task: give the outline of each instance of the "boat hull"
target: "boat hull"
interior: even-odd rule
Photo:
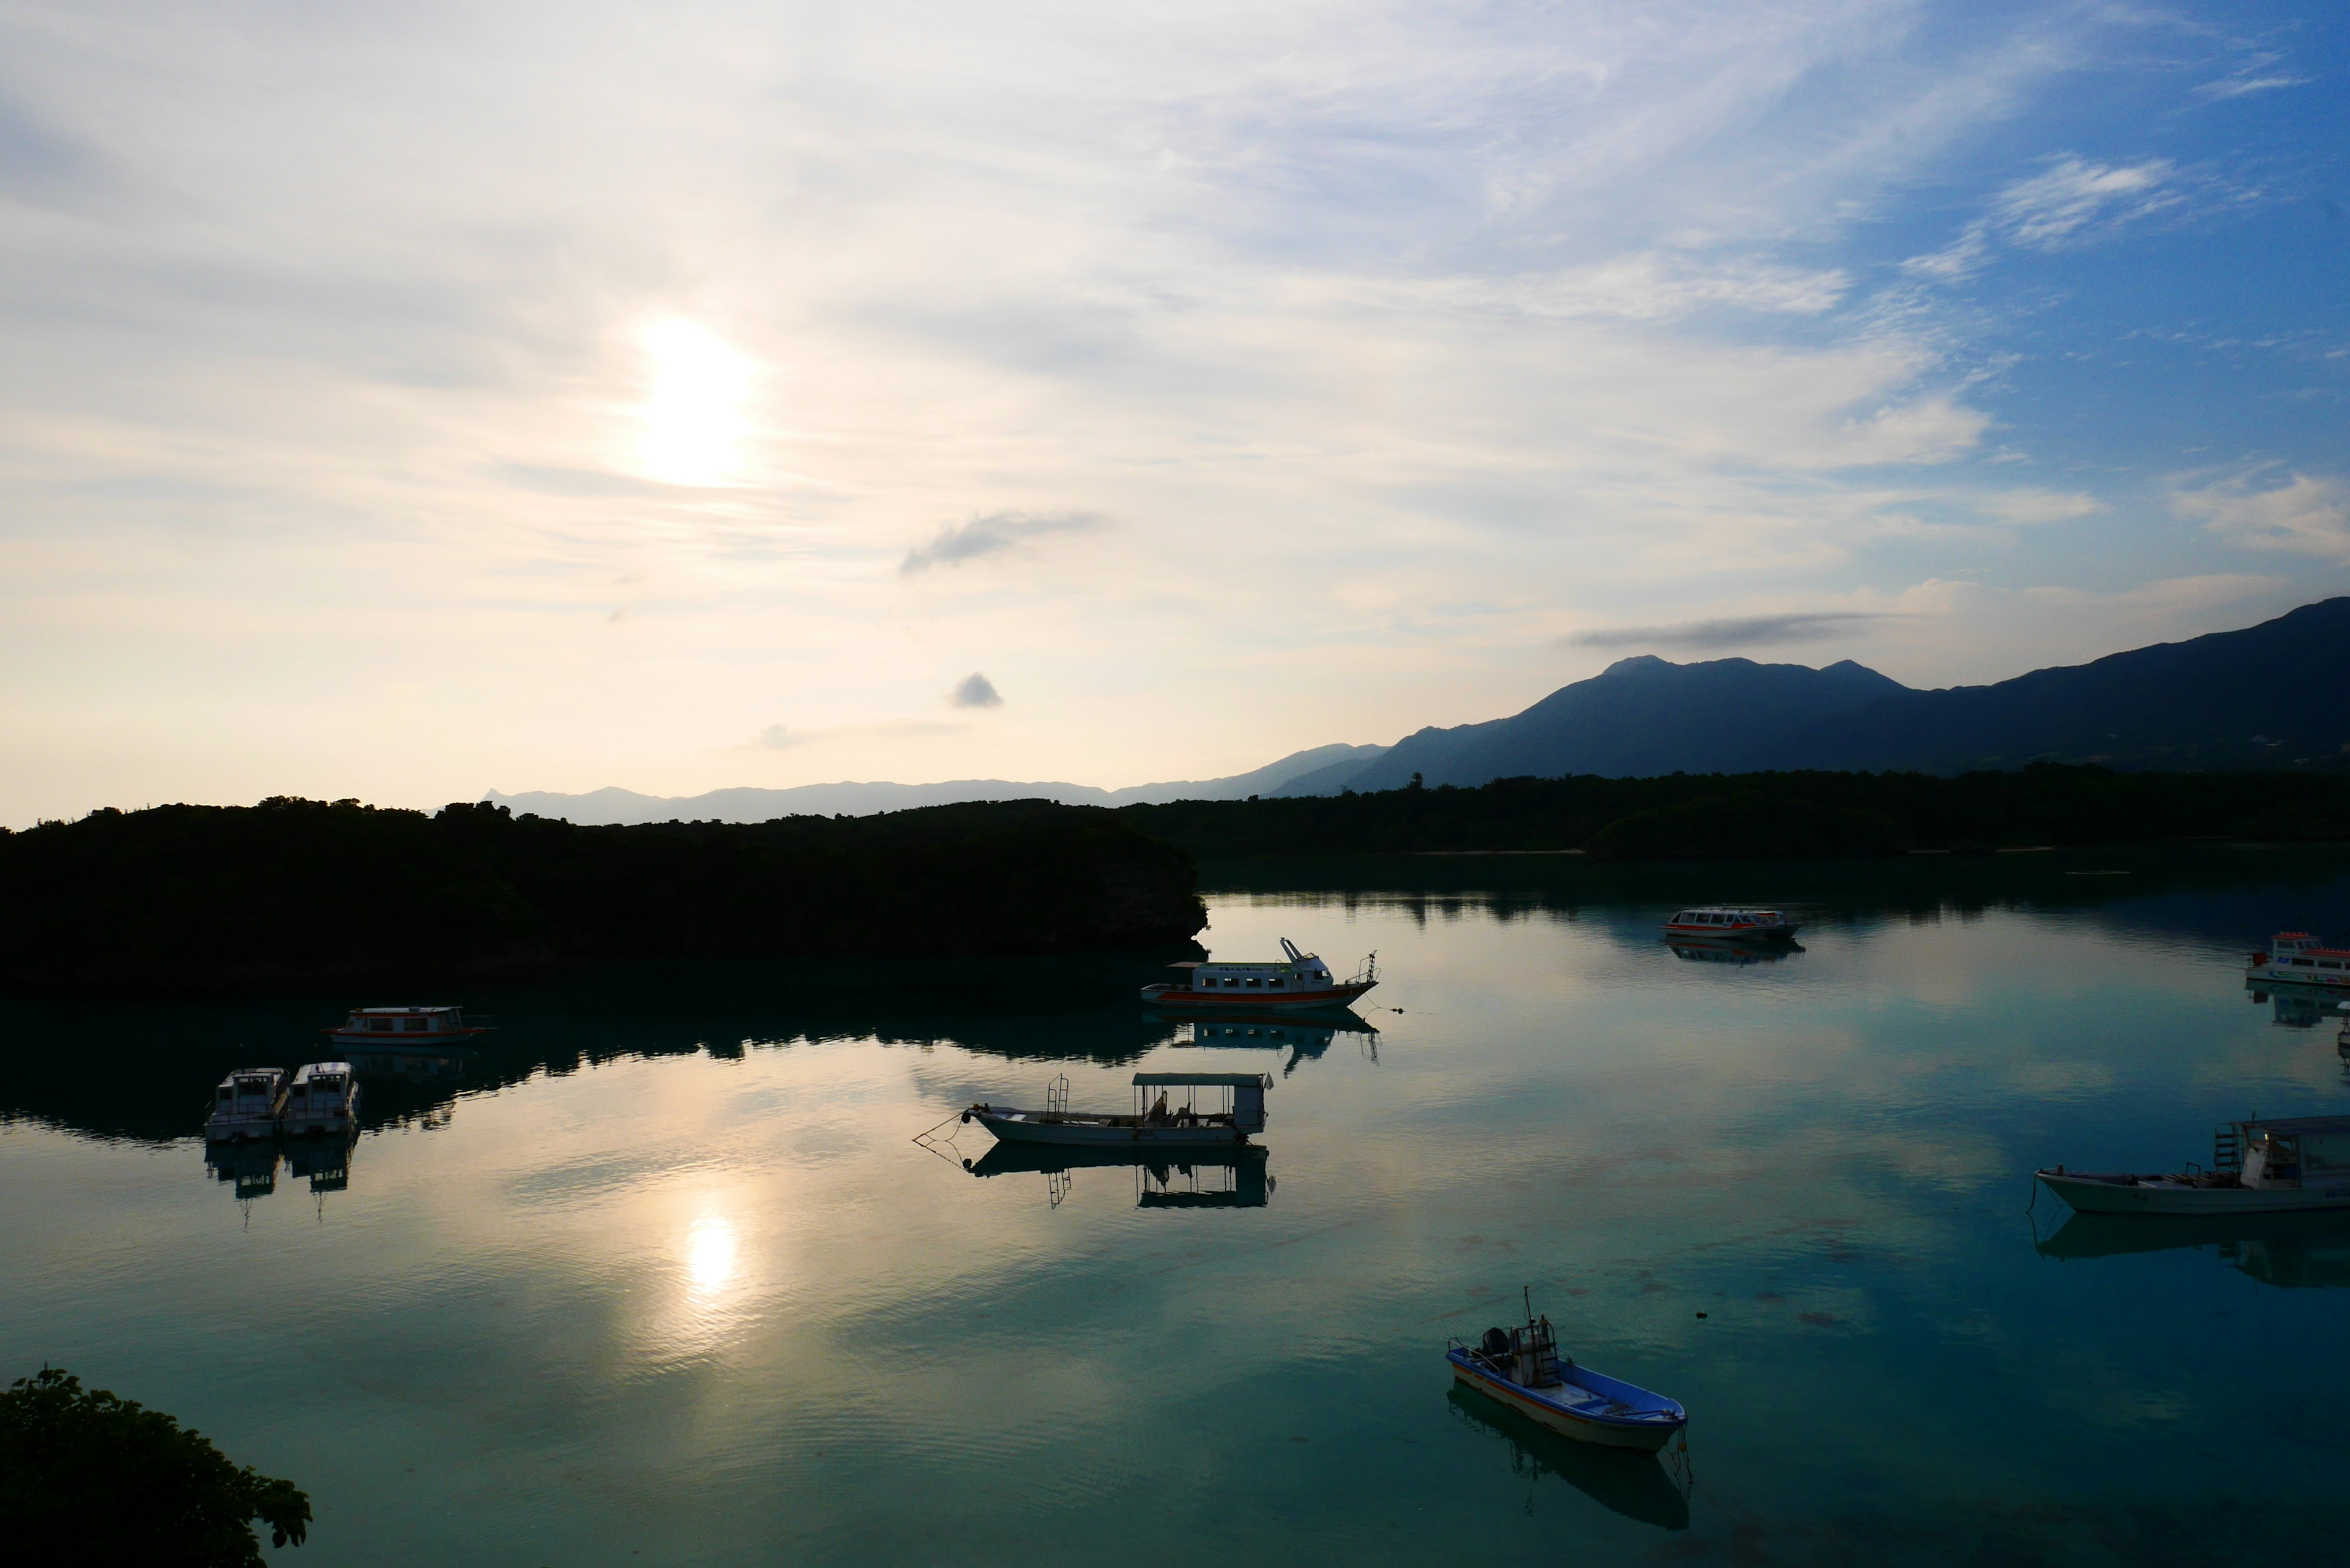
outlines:
[[[1676,939],[1709,939],[1726,941],[1793,941],[1802,922],[1790,921],[1773,924],[1760,924],[1740,927],[1666,923],[1663,929],[1667,936]]]
[[[234,1142],[272,1139],[277,1135],[280,1124],[276,1116],[255,1116],[228,1117],[214,1117],[207,1121],[205,1137],[208,1142]]]
[[[1373,988],[1377,982],[1356,985],[1342,985],[1323,991],[1271,997],[1261,992],[1242,994],[1159,985],[1143,988],[1141,994],[1146,1004],[1155,1009],[1192,1011],[1219,1015],[1229,1012],[1284,1012],[1345,1009]]]
[[[2037,1179],[2074,1210],[2083,1213],[2192,1215],[2207,1216],[2293,1212],[2331,1210],[2350,1212],[2350,1186],[2262,1189],[2194,1186],[2171,1178],[2038,1171]]]
[[[973,1108],[969,1114],[1001,1141],[1086,1147],[1158,1148],[1211,1147],[1245,1144],[1247,1133],[1230,1126],[1186,1127],[1135,1125],[1118,1125],[1118,1119],[1065,1116],[1047,1120],[1043,1113]]]
[[[2313,969],[2270,964],[2255,964],[2247,967],[2248,981],[2269,985],[2288,985],[2338,992],[2350,992],[2350,971],[2316,971]]]
[[[1671,1412],[1661,1418],[1626,1418],[1579,1409],[1545,1396],[1543,1390],[1527,1388],[1477,1366],[1458,1349],[1447,1355],[1458,1382],[1484,1394],[1550,1430],[1583,1442],[1649,1453],[1658,1452],[1686,1427],[1686,1415],[1668,1400]],[[1639,1396],[1647,1393],[1586,1372],[1583,1376]]]

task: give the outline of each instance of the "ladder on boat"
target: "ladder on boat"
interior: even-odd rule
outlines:
[[[1067,1113],[1070,1090],[1069,1080],[1066,1075],[1062,1075],[1047,1085],[1045,1096],[1045,1119],[1054,1121],[1065,1118]]]
[[[2241,1125],[2230,1123],[2219,1125],[2214,1133],[2212,1169],[2215,1174],[2241,1175],[2243,1151]]]

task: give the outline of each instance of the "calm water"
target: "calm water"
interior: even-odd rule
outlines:
[[[2350,1391],[2350,1238],[2058,1234],[2062,1209],[2029,1190],[2035,1163],[2168,1168],[2204,1158],[2221,1116],[2350,1110],[2333,1023],[2241,985],[2241,951],[2285,922],[2350,935],[2350,877],[2339,859],[2216,850],[2189,862],[2067,857],[1865,871],[1696,867],[1634,874],[1529,860],[1254,868],[1212,893],[1209,944],[1228,958],[1272,952],[1285,933],[1346,968],[1376,948],[1385,980],[1351,1031],[1213,1032],[1142,1019],[1125,1000],[1169,954],[1049,964],[683,972],[455,998],[499,1014],[494,1051],[370,1087],[372,1127],[339,1163],[212,1169],[190,1129],[218,1072],[242,1059],[298,1062],[344,998],[156,1009],[19,1005],[0,1057],[0,1345],[12,1377],[48,1361],[182,1417],[244,1460],[308,1489],[318,1522],[294,1563],[972,1563],[1548,1562],[1607,1552],[1674,1562],[2210,1562],[2249,1547],[2323,1552],[2338,1532]],[[1264,1168],[970,1172],[910,1139],[972,1099],[1033,1103],[1064,1072],[1077,1105],[1124,1107],[1138,1066],[1268,1070],[1276,1075]],[[1528,1284],[1582,1360],[1679,1397],[1692,1412],[1686,1473],[1546,1438],[1450,1386],[1443,1341],[1506,1319]],[[1685,899],[1806,899],[1805,951],[1773,964],[1698,961],[1657,940],[1658,918]],[[975,1127],[945,1153],[983,1158]]]

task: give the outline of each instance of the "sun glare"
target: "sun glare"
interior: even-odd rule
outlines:
[[[702,327],[683,320],[669,320],[647,327],[641,339],[654,369],[650,392],[640,411],[643,426],[640,451],[643,470],[653,479],[681,485],[725,484],[736,474],[747,425],[744,409],[754,369],[752,362]]]
[[[694,1224],[689,1234],[687,1248],[687,1270],[695,1295],[707,1296],[717,1293],[730,1282],[736,1269],[738,1249],[734,1229],[728,1221],[719,1219],[706,1219]]]

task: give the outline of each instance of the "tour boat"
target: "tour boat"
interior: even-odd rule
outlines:
[[[348,1136],[355,1131],[360,1090],[349,1064],[338,1062],[305,1064],[296,1071],[286,1102],[283,1126],[289,1137],[322,1133],[338,1133]]]
[[[1663,929],[1669,937],[1780,940],[1793,939],[1801,924],[1780,909],[1709,907],[1679,909],[1667,920]]]
[[[206,1126],[206,1138],[212,1141],[237,1141],[275,1138],[286,1101],[286,1073],[276,1066],[234,1070],[218,1086]]]
[[[2268,951],[2251,953],[2247,973],[2252,980],[2350,990],[2350,949],[2326,948],[2312,934],[2300,931],[2278,931]]]
[[[1485,1394],[1546,1428],[1583,1441],[1655,1453],[1687,1426],[1686,1411],[1676,1400],[1578,1366],[1571,1357],[1560,1358],[1547,1317],[1534,1318],[1529,1306],[1529,1322],[1516,1329],[1489,1328],[1475,1345],[1453,1339],[1446,1351],[1457,1381]]]
[[[323,1031],[337,1046],[370,1050],[441,1046],[488,1033],[486,1026],[467,1025],[460,1006],[360,1007],[353,1009],[343,1026]]]
[[[2350,1116],[2337,1116],[2224,1123],[2216,1132],[2212,1167],[2209,1171],[2192,1168],[2174,1175],[2068,1172],[2062,1165],[2035,1172],[2038,1179],[2078,1213],[2212,1215],[2335,1210],[2350,1213]]]
[[[1335,981],[1327,965],[1318,956],[1302,951],[1286,937],[1281,940],[1284,961],[1239,962],[1186,961],[1170,966],[1185,974],[1180,982],[1151,984],[1141,989],[1143,1002],[1159,1009],[1267,1009],[1345,1008],[1377,985],[1376,952],[1366,958],[1357,974],[1343,982]]]
[[[977,1120],[999,1139],[1016,1142],[1106,1147],[1172,1147],[1241,1144],[1265,1127],[1264,1095],[1274,1082],[1268,1075],[1254,1073],[1142,1073],[1134,1075],[1134,1112],[1130,1115],[1069,1111],[1066,1074],[1047,1086],[1045,1109],[1035,1111],[976,1103],[961,1115],[963,1121]],[[1214,1106],[1202,1111],[1198,1101],[1201,1088],[1218,1091]],[[1170,1106],[1170,1096],[1183,1090],[1182,1103]]]

